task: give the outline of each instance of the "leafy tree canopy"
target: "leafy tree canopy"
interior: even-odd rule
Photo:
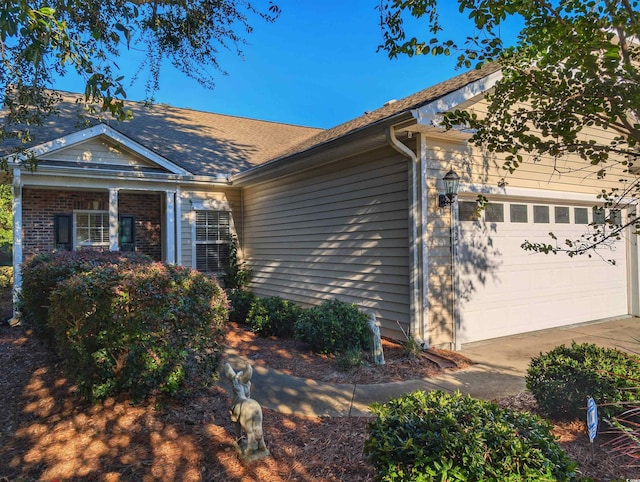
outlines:
[[[503,77],[488,99],[489,107],[487,117],[480,118],[469,112],[452,112],[445,116],[446,126],[467,125],[476,130],[471,142],[505,155],[505,174],[512,173],[524,162],[536,162],[542,155],[558,159],[570,153],[579,156],[585,163],[585,170],[602,179],[615,172],[624,174],[626,180],[613,189],[603,189],[599,195],[607,207],[615,207],[625,198],[639,198],[640,185],[636,174],[640,156],[640,1],[634,0],[457,0],[460,13],[468,16],[476,30],[461,44],[449,39],[452,27],[459,28],[459,21],[447,31],[439,10],[444,4],[435,0],[382,0],[380,6],[384,43],[380,46],[389,56],[429,54],[440,55],[457,55],[458,67],[478,66],[491,61],[501,62]],[[582,239],[559,244],[530,243],[524,248],[549,252],[567,251],[571,255],[581,254],[600,244],[616,238],[627,225],[640,226],[635,218],[627,224],[590,234]],[[506,45],[501,38],[500,26],[515,19],[523,23],[514,45]],[[427,30],[426,38],[408,37],[407,21],[413,17],[426,22]],[[586,136],[584,131],[593,127],[604,129],[612,135],[595,138]]]
[[[279,8],[270,2],[258,8],[246,0],[61,0],[14,0],[3,2],[0,8],[0,94],[4,95],[6,114],[0,129],[0,139],[17,136],[24,144],[31,140],[30,125],[40,124],[45,116],[55,111],[59,97],[50,90],[56,77],[74,71],[86,80],[85,98],[87,105],[97,105],[106,113],[123,120],[131,115],[124,107],[126,82],[136,79],[125,79],[117,63],[122,49],[136,49],[146,52],[146,59],[140,66],[139,73],[148,71],[147,94],[150,98],[159,85],[161,65],[167,62],[187,76],[207,87],[214,87],[214,75],[223,72],[217,60],[219,49],[234,49],[242,56],[243,35],[252,32],[251,17],[257,17],[272,23],[279,14]]]

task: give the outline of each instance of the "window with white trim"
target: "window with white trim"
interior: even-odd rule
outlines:
[[[74,231],[74,247],[84,247],[109,246],[109,215],[108,211],[74,211],[73,215],[74,217],[73,227]]]
[[[229,261],[229,255],[231,240],[231,214],[229,211],[195,210],[195,241],[196,269],[203,272],[215,273],[224,271],[228,267]]]

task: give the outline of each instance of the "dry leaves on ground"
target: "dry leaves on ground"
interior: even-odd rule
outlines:
[[[2,406],[0,413],[0,480],[82,480],[129,481],[157,480],[166,481],[365,481],[373,479],[371,467],[362,456],[366,419],[354,418],[315,418],[284,415],[265,409],[265,439],[272,456],[254,463],[241,463],[236,455],[229,413],[230,399],[226,385],[213,387],[207,395],[181,403],[153,400],[141,405],[132,405],[129,401],[109,399],[96,405],[89,405],[79,400],[75,388],[60,369],[59,361],[23,328],[1,325],[0,330],[0,358],[3,364],[3,375],[0,379]]]
[[[335,356],[310,353],[303,343],[292,339],[279,339],[275,337],[261,337],[252,332],[247,326],[230,322],[226,340],[230,351],[246,358],[256,366],[265,366],[294,376],[334,383],[349,383],[366,384],[390,382],[411,379],[431,378],[444,370],[439,364],[460,368],[468,367],[472,362],[458,353],[450,351],[432,349],[415,357],[409,356],[404,346],[399,343],[382,338],[385,365],[375,366],[365,358],[362,365],[346,373],[339,370]]]
[[[157,400],[134,406],[126,400],[107,400],[97,405],[88,405],[78,399],[75,388],[61,370],[59,359],[52,355],[24,328],[1,325],[0,330],[0,358],[3,364],[3,375],[0,379],[2,406],[0,413],[0,480],[83,480],[124,481],[165,480],[198,481],[367,481],[373,478],[372,466],[362,455],[367,420],[359,418],[315,418],[284,415],[265,409],[265,437],[271,456],[261,461],[243,464],[237,459],[228,412],[230,399],[226,385],[213,387],[207,395],[180,403]],[[294,342],[260,338],[238,326],[231,325],[227,340],[232,348],[249,357],[256,364],[263,364],[294,374],[329,380],[344,381],[349,377],[336,371],[333,358],[310,355]],[[607,453],[598,447],[595,463],[591,463],[583,424],[556,425],[555,430],[569,454],[581,462],[585,474],[600,480],[632,478],[635,473],[623,471]],[[388,345],[384,345],[389,373],[372,375],[365,366],[350,376],[359,383],[432,375],[440,369],[427,359],[405,360]],[[502,402],[517,409],[535,409],[535,402],[526,394]],[[454,359],[456,354],[444,353]]]

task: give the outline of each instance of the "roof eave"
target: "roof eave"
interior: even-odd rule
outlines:
[[[249,184],[254,184],[317,167],[334,162],[352,155],[369,151],[383,146],[387,144],[385,131],[388,126],[407,121],[412,121],[412,114],[408,110],[387,118],[380,120],[368,125],[350,132],[340,137],[315,145],[308,149],[289,155],[281,157],[255,167],[231,177],[231,181],[234,186],[244,187]]]
[[[498,70],[432,101],[427,103],[420,107],[411,110],[413,116],[419,124],[427,126],[441,127],[442,123],[442,114],[453,110],[462,106],[466,103],[484,94],[495,86],[498,81],[502,78],[502,71]]]
[[[234,185],[243,186],[282,176],[343,158],[353,153],[362,152],[363,145],[373,148],[370,143],[374,137],[379,140],[378,147],[386,143],[385,130],[388,126],[402,124],[403,130],[425,133],[432,136],[445,136],[462,141],[467,139],[473,134],[463,127],[447,131],[441,126],[442,114],[471,101],[491,89],[502,76],[502,71],[498,70],[416,108],[408,109],[349,132],[341,136],[313,146],[311,148],[278,158],[238,174],[231,178]]]

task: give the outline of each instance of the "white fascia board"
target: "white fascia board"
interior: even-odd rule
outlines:
[[[183,175],[191,175],[188,171],[176,165],[170,161],[147,148],[141,144],[105,124],[99,124],[50,141],[46,142],[29,149],[29,150],[36,158],[44,155],[97,137],[103,135],[118,143],[141,156],[174,174]],[[14,162],[19,162],[25,158],[22,154],[13,159]]]
[[[418,123],[423,125],[437,127],[441,126],[442,113],[450,111],[461,104],[469,100],[490,90],[502,77],[502,72],[499,70],[461,88],[443,96],[417,109],[413,109],[411,113]]]
[[[171,174],[129,172],[110,170],[101,170],[93,173],[88,177],[86,170],[74,168],[52,168],[48,166],[40,166],[34,171],[21,169],[22,177],[24,185],[36,187],[56,187],[95,188],[116,187],[140,190],[156,190],[179,186],[192,189],[198,188],[203,190],[212,189],[217,190],[231,187],[230,183],[218,181],[216,177],[196,176],[184,176]]]

